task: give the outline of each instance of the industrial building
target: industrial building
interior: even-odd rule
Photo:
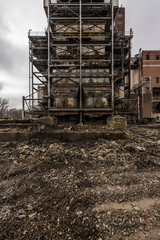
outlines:
[[[160,120],[160,50],[140,50],[138,54],[133,58],[133,61],[131,73],[131,89],[132,93],[135,92],[132,96],[133,98],[138,94],[140,101],[140,110],[141,119],[146,119],[150,120],[154,119],[156,120]],[[136,92],[137,87],[139,88],[139,92]]]
[[[23,107],[25,116],[38,117],[48,115],[53,115],[59,119],[74,120],[78,122],[89,121],[92,119],[104,119],[115,112],[121,113],[130,111],[130,98],[131,48],[132,30],[125,32],[125,8],[119,6],[119,0],[44,0],[44,8],[48,21],[47,30],[42,33],[29,31],[29,96],[23,98]]]

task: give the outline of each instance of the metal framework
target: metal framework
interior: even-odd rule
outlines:
[[[29,96],[22,98],[29,108],[23,112],[26,114],[41,116],[49,114],[56,116],[69,116],[74,115],[81,122],[86,116],[106,116],[118,110],[124,110],[125,95],[128,99],[129,93],[129,79],[126,83],[126,76],[130,76],[130,55],[132,32],[127,35],[121,32],[116,31],[114,27],[116,17],[119,7],[115,5],[113,0],[44,0],[44,7],[48,21],[48,27],[46,32],[42,33],[29,32]],[[125,93],[121,99],[120,92]]]

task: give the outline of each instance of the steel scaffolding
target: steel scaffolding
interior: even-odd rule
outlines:
[[[29,108],[24,112],[27,114],[40,116],[50,114],[56,116],[74,116],[81,122],[88,117],[106,116],[116,111],[124,110],[126,105],[126,100],[129,96],[130,57],[132,32],[127,35],[123,32],[118,30],[114,27],[119,8],[113,0],[97,0],[93,1],[87,0],[44,0],[44,7],[48,21],[47,31],[44,33],[36,33],[29,31],[29,81],[29,96],[23,99]],[[124,96],[120,97],[122,91]]]

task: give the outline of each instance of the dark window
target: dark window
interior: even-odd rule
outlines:
[[[156,77],[156,83],[159,83],[159,77]]]
[[[160,102],[153,102],[152,107],[153,114],[154,113],[160,113]]]
[[[146,94],[149,94],[149,87],[146,87]]]
[[[119,18],[120,17],[123,17],[123,13],[118,13]]]
[[[158,54],[157,56],[156,54],[156,60],[159,60],[160,59]]]
[[[154,98],[158,97],[159,99],[160,95],[160,88],[153,88],[153,97],[156,97]]]
[[[146,60],[150,60],[150,55],[148,53],[146,56]]]
[[[146,77],[146,82],[149,82],[150,80],[150,78],[148,77]]]
[[[118,24],[122,24],[124,22],[122,20],[118,19]]]

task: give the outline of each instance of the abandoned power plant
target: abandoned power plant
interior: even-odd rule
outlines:
[[[125,32],[125,9],[119,6],[118,1],[105,0],[105,1],[44,1],[44,8],[48,21],[47,31],[43,33],[37,33],[29,31],[30,51],[30,93],[28,97],[23,100],[30,106],[25,112],[25,114],[37,115],[41,116],[49,114],[59,118],[63,116],[74,119],[80,122],[87,121],[87,119],[97,117],[106,117],[112,114],[114,111],[127,113],[131,111],[129,102],[130,96],[131,55],[131,48],[132,30]]]
[[[159,119],[160,115],[160,102],[159,98],[160,92],[160,70],[159,61],[160,51],[145,51],[141,50],[135,57],[131,57],[131,50],[133,34],[132,28],[127,32],[125,28],[125,7],[119,7],[119,0],[93,1],[50,1],[46,0],[44,3],[44,8],[48,23],[46,32],[35,32],[29,31],[29,96],[23,98],[23,116],[38,117],[49,115],[59,119],[74,120],[77,122],[87,122],[93,118],[106,119],[109,115],[119,114],[130,119],[146,119],[148,120]]]
[[[42,0],[35,3],[43,5],[47,25],[44,32],[29,31],[29,91],[28,96],[23,97],[22,119],[9,115],[5,118],[0,117],[0,240],[160,240],[160,50],[140,49],[136,55],[132,57],[133,38],[136,33],[130,29],[126,30],[125,7],[121,6],[118,0]]]
[[[130,119],[146,119],[150,121],[154,119],[159,120],[160,114],[160,83],[159,79],[160,71],[159,61],[160,51],[141,51],[133,59],[131,56],[131,50],[133,34],[132,29],[126,32],[125,27],[125,7],[119,7],[119,0],[109,0],[92,2],[88,1],[59,1],[50,1],[46,0],[44,3],[44,8],[48,21],[47,32],[41,33],[29,31],[29,48],[30,52],[29,61],[30,68],[29,75],[29,96],[23,99],[23,112],[24,117],[28,115],[33,116],[42,116],[49,115],[67,120],[71,119],[81,123],[95,118],[106,119],[109,115],[119,114]],[[149,58],[150,54],[152,59]]]

